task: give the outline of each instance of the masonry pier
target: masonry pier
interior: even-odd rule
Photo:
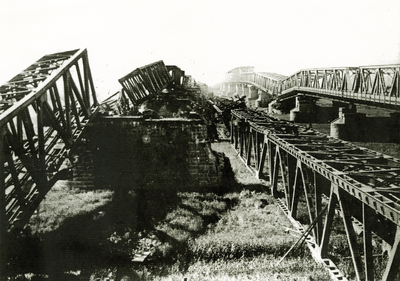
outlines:
[[[223,162],[211,149],[210,144],[207,139],[207,127],[201,119],[172,118],[156,119],[146,119],[135,116],[100,117],[94,126],[97,157],[97,166],[98,176],[103,183],[129,189],[159,186],[161,188],[169,188],[198,191],[213,187],[217,188],[220,184]],[[115,182],[117,178],[119,183]]]
[[[310,98],[300,94],[296,96],[295,101],[295,108],[293,108],[290,112],[290,121],[301,123],[314,122],[316,112],[316,108],[315,99]]]
[[[400,114],[398,113],[390,113],[390,115],[386,117],[367,116],[366,114],[356,112],[356,108],[353,104],[351,107],[338,107],[339,114],[338,118],[331,122],[330,131],[330,135],[333,137],[349,141],[359,141],[382,142],[399,142]]]

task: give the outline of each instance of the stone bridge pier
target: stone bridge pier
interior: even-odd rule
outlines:
[[[390,113],[390,116],[367,116],[363,113],[358,113],[354,104],[343,104],[344,106],[338,108],[339,114],[338,118],[331,122],[330,129],[330,135],[333,137],[349,141],[360,141],[383,142],[391,142],[398,143],[400,139],[400,113],[396,112]]]
[[[258,96],[258,92],[256,88],[252,85],[250,85],[248,84],[246,88],[247,88],[246,101],[246,105],[251,108],[255,107],[255,100],[257,100]]]
[[[300,94],[296,96],[295,101],[295,108],[293,108],[290,112],[290,121],[302,123],[314,122],[315,121],[316,111],[316,104],[315,100],[307,97],[304,95]]]
[[[227,83],[226,89],[227,87],[227,89],[225,93],[225,97],[231,98],[235,93],[236,91],[236,87],[235,83]]]
[[[245,96],[246,98],[246,105],[251,108],[255,108],[259,107],[266,106],[270,96],[267,92],[260,89],[253,85],[248,84],[244,83],[234,83],[221,83],[220,88],[221,93],[223,97],[230,98],[234,96],[239,98]]]
[[[231,84],[233,83],[221,83],[220,90],[223,97],[231,97],[234,93],[236,89],[234,85]]]
[[[236,96],[241,97],[245,95],[244,84],[236,84],[236,90],[235,95],[238,95]]]
[[[350,141],[359,141],[365,139],[365,125],[367,121],[366,114],[357,113],[355,108],[351,108],[349,109],[345,107],[339,107],[339,115],[337,119],[331,122],[330,131],[330,136],[337,138]]]

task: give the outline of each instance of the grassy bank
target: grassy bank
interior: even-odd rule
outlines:
[[[314,261],[304,246],[293,251],[277,266],[278,261],[287,252],[297,239],[284,230],[292,226],[268,193],[268,187],[264,185],[251,174],[228,143],[215,143],[212,147],[215,151],[223,153],[229,158],[231,172],[226,174],[228,186],[224,193],[211,191],[207,193],[175,191],[155,189],[142,190],[140,193],[133,191],[123,198],[115,199],[112,192],[107,190],[86,191],[64,186],[57,187],[49,194],[36,219],[38,241],[30,239],[32,252],[29,266],[24,268],[47,280],[106,280],[121,280],[128,277],[134,280],[206,280],[329,280],[328,272]],[[131,262],[136,254],[143,252],[151,253],[143,263]],[[25,276],[19,275],[15,280],[35,280]]]
[[[155,230],[147,234],[161,242],[155,248],[154,254],[144,263],[139,265],[133,270],[125,273],[128,277],[134,271],[139,280],[193,280],[329,280],[329,275],[326,270],[316,263],[305,248],[297,248],[286,257],[280,265],[276,265],[281,258],[298,239],[285,232],[286,228],[291,227],[290,223],[267,192],[268,188],[253,176],[239,159],[228,143],[216,143],[212,145],[215,151],[222,152],[229,157],[235,180],[229,192],[219,195],[212,193],[203,194],[195,193],[178,193],[182,203],[169,212],[163,221],[156,225]],[[119,275],[118,270],[113,273]]]

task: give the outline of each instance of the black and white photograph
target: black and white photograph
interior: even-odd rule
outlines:
[[[247,0],[150,0],[146,1],[130,0],[0,0],[0,281],[326,281],[400,281],[400,0]]]

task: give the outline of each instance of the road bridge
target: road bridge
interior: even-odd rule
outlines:
[[[322,98],[332,100],[333,112],[328,119],[333,120],[331,124],[331,135],[345,140],[358,141],[370,126],[377,127],[376,121],[363,114],[357,112],[357,104],[377,107],[393,111],[387,119],[378,125],[383,128],[400,126],[399,115],[396,111],[400,111],[400,65],[382,65],[378,66],[346,67],[303,69],[288,77],[272,73],[266,73],[254,72],[254,67],[239,67],[227,72],[226,80],[221,83],[220,89],[223,96],[236,98],[246,96],[246,102],[249,107],[268,107],[271,114],[276,106],[290,110],[290,121],[305,123],[315,122],[316,113],[318,109],[316,101]],[[387,138],[398,142],[398,135],[393,130]]]
[[[395,65],[364,66],[358,67],[345,67],[323,68],[303,69],[287,77],[285,76],[272,73],[254,72],[254,67],[239,67],[232,70],[227,73],[226,80],[221,83],[221,91],[226,94],[231,93],[244,94],[240,90],[236,89],[236,85],[242,85],[246,84],[255,87],[264,92],[272,95],[279,100],[284,100],[295,96],[300,93],[310,96],[320,98],[329,98],[335,100],[371,105],[387,108],[399,109],[400,105],[400,65]]]
[[[335,245],[339,227],[335,219],[335,213],[342,220],[341,227],[345,234],[356,280],[378,280],[373,267],[381,262],[385,269],[381,280],[397,280],[400,254],[400,197],[398,193],[400,186],[400,160],[320,133],[309,128],[304,128],[272,117],[263,112],[246,108],[231,110],[231,143],[247,166],[257,177],[268,182],[272,194],[279,199],[283,210],[297,227],[299,232],[307,236],[307,243],[315,259],[325,265],[329,269],[334,280],[348,280],[330,259],[335,255]],[[385,250],[381,250],[375,243],[380,243]],[[307,229],[299,223],[300,219],[305,225],[309,225]],[[387,254],[387,258],[377,259]]]
[[[295,102],[290,103],[292,121],[309,122],[307,116],[313,115],[316,99],[325,98],[335,101],[336,111],[340,107],[349,108],[351,113],[355,113],[355,104],[362,104],[396,110],[400,109],[400,65],[378,65],[376,66],[346,67],[336,67],[303,69],[289,76],[285,76],[273,73],[255,72],[253,67],[238,67],[228,72],[225,80],[220,85],[220,89],[223,95],[228,96],[236,95],[247,97],[247,104],[252,107],[264,107],[273,100],[280,102],[297,98]]]
[[[274,73],[260,72],[254,72],[254,67],[246,66],[244,67],[238,67],[228,72],[224,81],[220,85],[220,90],[224,96],[231,96],[235,95],[240,96],[246,96],[247,100],[247,104],[253,107],[265,106],[273,99],[270,97],[275,97],[279,95],[282,90],[282,79],[287,78],[285,76]]]

